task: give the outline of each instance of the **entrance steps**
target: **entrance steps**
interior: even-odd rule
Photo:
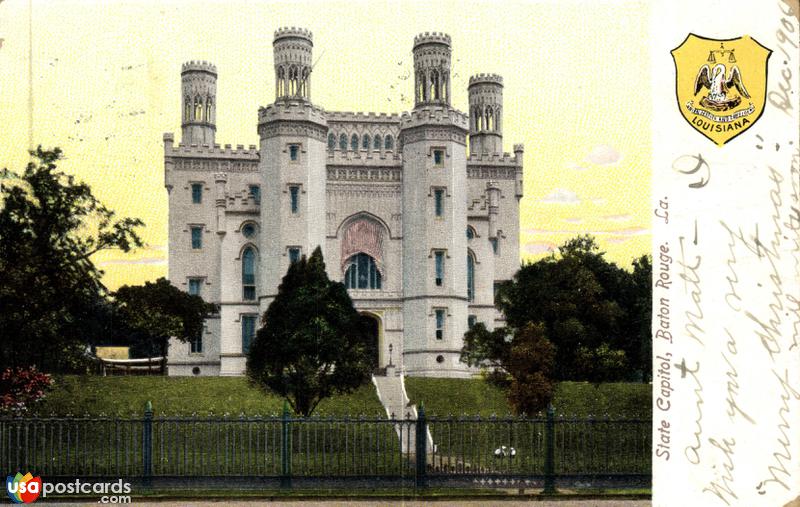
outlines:
[[[400,440],[402,451],[406,453],[416,453],[416,422],[418,415],[416,405],[411,404],[405,389],[404,376],[392,366],[387,366],[385,375],[372,375],[372,381],[376,388],[377,393],[389,419],[398,420],[406,420],[410,422],[395,424],[395,430]],[[433,452],[434,447],[430,429],[427,427],[427,453]]]

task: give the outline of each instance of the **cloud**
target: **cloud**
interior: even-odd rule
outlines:
[[[578,217],[570,217],[572,218],[568,218],[562,219],[566,222],[574,224],[578,224],[583,223],[583,219]]]
[[[166,258],[160,257],[144,257],[146,258],[134,259],[114,259],[103,261],[98,264],[102,265],[148,265],[159,265],[166,264]]]
[[[568,165],[568,168],[572,170],[582,171],[587,170],[587,167],[584,166],[579,164],[573,163]]]
[[[606,199],[601,197],[597,197],[599,198],[592,198],[591,201],[593,204],[598,205],[603,205],[606,203]]]
[[[587,156],[585,160],[593,164],[602,165],[607,165],[617,163],[621,158],[621,154],[614,148],[608,145],[597,145]]]
[[[635,226],[621,229],[593,230],[579,229],[573,230],[541,229],[529,228],[524,230],[525,233],[530,234],[568,234],[572,235],[583,234],[590,234],[596,236],[629,237],[639,235],[645,235],[650,233],[650,229],[642,227]]]
[[[549,242],[531,242],[526,244],[524,248],[526,253],[534,255],[548,254],[556,249],[556,244]]]
[[[617,214],[615,215],[607,215],[602,217],[602,219],[617,222],[623,222],[631,220],[632,216],[629,214]]]
[[[558,188],[543,198],[540,202],[544,203],[563,204],[577,204],[581,202],[576,193],[570,190],[561,188]]]

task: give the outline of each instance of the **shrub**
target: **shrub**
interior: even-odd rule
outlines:
[[[46,392],[52,387],[52,379],[50,375],[37,371],[35,367],[19,368],[8,368],[0,374],[0,413],[7,415],[23,415],[34,404],[45,397]]]

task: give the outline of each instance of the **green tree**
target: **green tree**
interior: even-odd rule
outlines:
[[[92,337],[83,324],[93,319],[97,308],[104,303],[105,289],[101,283],[102,272],[92,263],[92,256],[101,250],[118,249],[126,252],[143,244],[135,229],[143,224],[140,220],[131,218],[119,219],[92,194],[90,187],[57,170],[57,163],[62,153],[58,147],[49,152],[40,147],[32,153],[33,159],[21,174],[4,168],[0,176],[0,299],[0,366],[24,367],[34,365],[43,370],[65,370],[79,368]]]
[[[371,371],[370,343],[371,337],[365,320],[357,313],[343,284],[328,279],[321,251],[318,247],[307,260],[305,256],[291,264],[278,289],[278,294],[262,317],[262,325],[250,347],[247,360],[247,376],[255,385],[285,397],[295,412],[304,416],[310,415],[321,400],[338,393],[348,393],[368,381]]]
[[[607,357],[616,359],[602,362],[610,369],[600,376],[610,380],[632,379],[635,371],[647,372],[649,358],[644,355],[645,344],[650,342],[649,321],[650,264],[647,256],[636,260],[633,274],[606,260],[594,239],[589,236],[580,236],[564,243],[559,249],[558,256],[554,253],[536,262],[523,265],[511,281],[499,287],[496,303],[506,317],[508,325],[513,329],[519,329],[530,323],[543,323],[546,337],[556,346],[556,375],[559,380],[589,380],[601,374],[595,369],[592,373],[586,370],[586,362],[578,359],[578,352],[593,354],[605,344]],[[627,367],[618,368],[621,359]]]
[[[217,305],[204,302],[201,297],[189,294],[179,289],[162,277],[153,282],[147,282],[138,286],[121,286],[113,295],[115,330],[115,335],[118,339],[117,343],[126,343],[132,348],[134,355],[148,357],[167,355],[170,336],[184,342],[202,334],[205,317],[217,311]]]
[[[530,323],[516,332],[509,353],[507,368],[511,380],[508,392],[508,399],[512,407],[517,414],[534,414],[546,408],[553,398],[555,390],[555,383],[553,379],[553,371],[555,359],[555,346],[545,337],[543,325]]]

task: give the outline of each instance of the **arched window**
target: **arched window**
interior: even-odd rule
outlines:
[[[474,274],[475,268],[474,264],[475,264],[473,256],[469,252],[467,255],[467,281],[468,301],[474,301],[475,295],[475,278]]]
[[[329,150],[333,150],[335,149],[336,141],[336,137],[333,133],[329,133],[328,138],[328,148]]]
[[[350,257],[345,274],[345,284],[347,289],[381,289],[381,275],[373,258],[365,253],[359,253]]]
[[[339,137],[339,149],[343,151],[347,151],[347,138],[346,134],[342,133]]]
[[[351,150],[353,151],[357,151],[358,149],[358,142],[359,144],[358,135],[356,134],[352,134],[350,145],[351,145]]]
[[[385,137],[385,150],[389,150],[393,149],[393,138],[390,134]]]
[[[466,236],[469,241],[475,237],[475,230],[471,226],[467,226],[466,232]]]
[[[212,98],[209,96],[206,101],[206,110],[205,121],[209,123],[213,122],[212,115]]]
[[[381,146],[381,136],[376,134],[374,137],[373,145],[373,149],[376,150],[380,150]]]
[[[203,110],[202,105],[202,101],[200,96],[196,96],[195,98],[194,107],[194,118],[192,118],[196,121],[202,121],[202,114]]]
[[[362,149],[366,150],[369,149],[370,143],[370,138],[368,134],[364,134],[362,140]]]
[[[252,247],[248,247],[242,254],[242,276],[243,300],[248,301],[252,301],[256,299],[256,285],[255,281],[256,265],[256,255],[255,251]]]
[[[184,121],[186,122],[191,121],[191,117],[192,105],[190,96],[187,95],[185,98],[185,116]]]

